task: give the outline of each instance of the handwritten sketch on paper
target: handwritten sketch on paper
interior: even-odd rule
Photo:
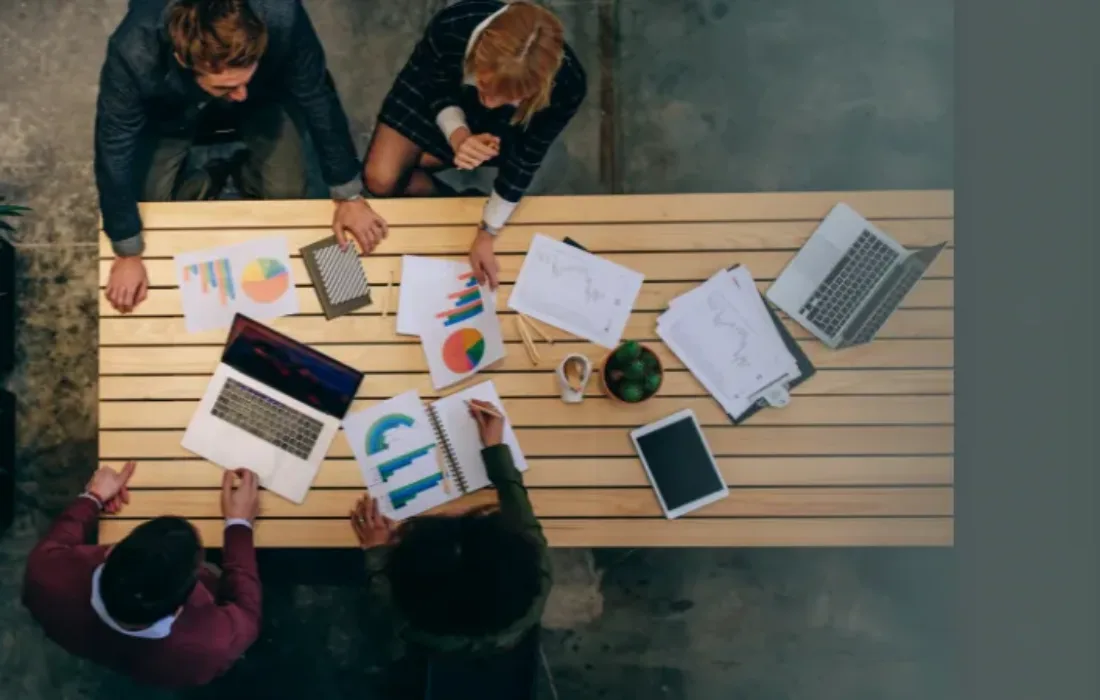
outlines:
[[[616,346],[621,339],[644,279],[644,275],[541,234],[535,234],[509,301],[510,308],[608,348]]]
[[[298,301],[294,288],[288,244],[284,236],[244,242],[240,244],[184,253],[175,256],[174,260],[187,331],[198,332],[229,327],[235,314],[241,312],[261,321],[297,313]]]

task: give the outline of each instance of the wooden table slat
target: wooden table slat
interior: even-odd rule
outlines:
[[[786,455],[949,455],[953,450],[953,428],[949,426],[881,426],[775,427],[746,425],[704,428],[708,443],[715,456]],[[619,428],[574,428],[516,429],[517,437],[527,456],[593,457],[634,455],[634,450],[626,430]],[[104,459],[181,458],[191,456],[180,446],[183,430],[120,430],[99,432],[100,456]],[[337,438],[328,452],[330,457],[351,457],[351,451],[346,441]]]
[[[899,488],[866,487],[791,488],[742,488],[731,491],[730,496],[691,513],[687,517],[869,517],[895,516],[950,516],[953,511],[953,489],[946,487]],[[652,490],[645,488],[597,488],[575,489],[531,488],[529,493],[536,515],[541,518],[580,517],[661,517],[663,513]],[[220,489],[173,490],[133,490],[124,518],[148,518],[167,513],[190,518],[218,518],[221,514]],[[272,518],[342,516],[350,512],[363,493],[361,489],[312,489],[302,504],[296,504],[267,491],[261,492],[261,515]],[[464,497],[431,512],[435,514],[453,514],[497,502],[495,490],[487,489]]]
[[[953,481],[953,459],[947,456],[861,457],[721,457],[716,460],[729,487],[758,486],[871,486],[950,485]],[[530,487],[647,487],[649,482],[638,459],[632,456],[597,458],[531,458],[523,480]],[[224,471],[200,458],[143,461],[131,481],[132,488],[219,488]],[[358,464],[351,458],[330,458],[323,461],[313,488],[363,488],[363,478]]]
[[[646,222],[821,220],[837,202],[844,201],[869,219],[890,218],[954,218],[953,192],[949,190],[893,191],[645,195],[537,196],[525,197],[509,221],[514,225],[585,222],[591,223]],[[321,228],[331,225],[333,204],[330,200],[240,201],[141,203],[139,207],[145,230],[306,227]],[[434,199],[413,199],[371,200],[372,207],[389,222],[418,226],[449,225],[476,226],[481,219],[485,198]]]
[[[953,393],[953,372],[947,369],[892,370],[888,369],[853,370],[834,370],[824,369],[815,374],[813,381],[804,383],[795,389],[794,395],[948,395]],[[99,381],[100,400],[181,400],[201,398],[209,384],[209,377],[200,375],[162,376],[152,379],[145,376],[102,376]],[[421,373],[403,374],[372,374],[359,386],[358,399],[386,399],[413,388],[426,400],[450,391],[440,392],[434,389],[429,378]],[[558,397],[560,392],[555,378],[543,372],[496,373],[491,375],[499,395],[505,398],[525,397],[529,398]],[[684,370],[666,371],[658,397],[702,396],[706,392],[692,374]],[[598,382],[590,382],[586,391],[586,396],[599,400],[604,391]]]
[[[953,519],[948,517],[922,518],[755,518],[652,520],[626,519],[550,519],[542,523],[551,547],[762,547],[952,546],[954,530]],[[256,544],[261,547],[312,548],[357,548],[355,537],[346,521],[335,519],[319,520],[296,518],[280,520],[259,520],[256,530]],[[118,541],[139,524],[140,520],[107,520],[101,524],[100,542],[111,543]],[[207,547],[221,547],[224,526],[221,520],[194,520]]]
[[[715,222],[666,224],[646,222],[600,224],[563,223],[543,225],[510,225],[495,247],[497,253],[525,253],[536,233],[558,238],[569,236],[591,251],[599,254],[634,251],[660,251],[786,249],[799,249],[816,228],[819,221],[719,221]],[[189,230],[185,233],[175,230],[152,230],[146,232],[145,258],[166,258],[184,252],[253,240],[258,236],[285,236],[293,256],[306,245],[331,235],[330,225],[315,228],[272,228],[259,232],[254,228]],[[461,255],[468,251],[475,229],[471,226],[407,226],[393,225],[388,236],[375,250],[376,254]],[[909,248],[954,241],[953,221],[949,219],[878,219],[873,223]],[[100,258],[113,259],[114,254],[108,239],[101,235]]]
[[[805,396],[781,410],[763,411],[752,423],[756,425],[889,425],[949,424],[953,422],[953,396]],[[504,407],[512,424],[517,427],[589,426],[594,427],[616,426],[633,428],[659,419],[684,408],[692,408],[702,425],[722,426],[731,424],[728,416],[714,400],[708,397],[688,398],[663,398],[659,396],[638,405],[620,405],[605,398],[593,398],[579,405],[566,404],[558,399],[509,398],[504,400]],[[100,430],[186,428],[199,404],[199,400],[158,402],[130,401],[102,402],[99,406]],[[381,400],[356,400],[350,411],[355,412],[379,405]]]
[[[346,316],[329,321],[322,316],[291,316],[270,320],[267,325],[301,342],[316,346],[337,343],[357,342],[420,344],[419,337],[396,334],[396,317],[391,315],[386,318],[379,316]],[[226,337],[226,330],[188,333],[183,317],[167,318],[106,318],[101,321],[101,347],[158,345],[223,345]],[[875,339],[951,338],[954,331],[954,312],[950,309],[900,309],[892,314]],[[642,341],[656,342],[657,312],[634,312],[630,317],[624,332],[626,337]],[[500,315],[502,334],[506,342],[521,342],[515,320],[516,314],[509,312]],[[799,324],[785,318],[786,327],[796,339],[806,340],[814,337]],[[546,325],[545,330],[553,341],[578,341],[577,336]]]
[[[803,341],[802,348],[818,368],[872,369],[879,368],[949,368],[953,366],[953,342],[949,340],[878,340],[869,344],[837,351],[830,350],[816,341]],[[101,375],[211,375],[220,360],[222,348],[218,346],[180,346],[176,347],[101,347],[99,371]],[[410,352],[409,348],[401,344],[357,345],[325,345],[324,352],[329,356],[369,373],[427,372],[426,361],[422,352]],[[583,353],[595,362],[602,362],[608,351],[590,343],[563,343],[539,347],[543,363],[536,369],[553,370],[568,354]],[[474,381],[491,378],[494,372],[524,372],[534,370],[521,343],[506,343],[506,358],[475,376]],[[662,344],[651,344],[652,348],[667,370],[684,369],[682,363]]]
[[[642,274],[650,281],[678,281],[705,280],[719,270],[737,264],[745,265],[752,272],[754,279],[767,280],[774,279],[790,261],[794,251],[738,251],[726,254],[710,252],[615,253],[602,256]],[[391,274],[398,283],[401,278],[401,255],[372,255],[361,259],[368,280],[388,280]],[[176,287],[178,283],[174,262],[170,259],[150,259],[145,264],[151,287]],[[500,266],[500,278],[502,282],[515,282],[525,256],[521,254],[502,254],[496,256]],[[949,249],[941,252],[927,272],[929,278],[952,278],[954,271],[954,251]],[[300,257],[290,260],[291,274],[295,284],[305,285],[310,280]],[[112,261],[102,259],[99,263],[99,282],[101,289],[108,282]],[[466,260],[466,254],[434,257],[451,260]]]
[[[180,316],[182,312],[178,288],[158,288],[149,290],[148,297],[139,307],[129,314],[122,314],[111,307],[103,295],[99,295],[99,313],[102,318],[135,318],[145,316]],[[954,304],[954,285],[952,279],[935,279],[927,278],[921,280],[902,301],[901,308],[952,308]],[[697,286],[699,282],[645,282],[635,305],[635,311],[664,311],[668,306],[670,300]],[[299,286],[294,290],[298,299],[300,316],[318,315],[323,313],[312,286]],[[382,295],[386,293],[387,284],[371,285],[372,297],[376,303],[355,311],[351,316],[379,316],[382,312]],[[501,311],[506,312],[514,284],[501,284],[498,294],[498,301]],[[756,281],[761,292],[766,291],[771,281]],[[396,301],[396,295],[391,288],[390,293]],[[390,307],[391,311],[398,307],[395,303]]]

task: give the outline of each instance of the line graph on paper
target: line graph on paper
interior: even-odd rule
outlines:
[[[607,347],[617,344],[624,330],[642,283],[643,275],[587,252],[537,234],[518,277],[510,302],[511,308],[554,326]]]
[[[707,299],[707,306],[713,313],[713,322],[716,339],[720,338],[726,352],[730,354],[732,362],[737,367],[746,368],[752,363],[747,355],[750,332],[741,315],[720,292],[710,293]]]

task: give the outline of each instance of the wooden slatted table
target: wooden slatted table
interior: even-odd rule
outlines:
[[[746,425],[735,427],[655,335],[655,319],[671,299],[735,262],[747,265],[762,286],[770,283],[835,202],[845,200],[907,246],[953,240],[953,197],[950,191],[560,197],[527,198],[498,244],[505,302],[534,232],[573,237],[589,249],[644,273],[647,279],[624,337],[650,342],[668,369],[659,397],[639,406],[612,405],[593,381],[584,404],[569,407],[560,401],[552,369],[566,353],[579,351],[598,361],[605,351],[555,330],[558,343],[540,348],[545,363],[533,369],[509,319],[502,319],[509,356],[471,381],[493,378],[532,466],[526,477],[535,508],[554,546],[945,546],[953,543],[953,249],[946,250],[871,345],[831,352],[794,324],[788,324],[820,371],[799,388],[787,409],[763,411]],[[143,520],[161,514],[184,515],[197,524],[209,546],[219,546],[222,529],[217,491],[222,471],[181,449],[181,435],[218,361],[226,332],[186,333],[172,266],[173,254],[274,234],[287,235],[294,250],[329,233],[331,202],[306,201],[142,204],[151,288],[148,299],[132,316],[119,316],[100,295],[100,459],[105,462],[139,459],[130,505],[120,517],[103,520],[101,541],[115,542]],[[326,322],[299,257],[292,261],[302,313],[271,325],[367,372],[355,408],[367,406],[414,387],[426,398],[435,396],[416,340],[395,335],[394,315],[381,319],[381,301],[391,272],[400,281],[400,255],[406,253],[463,259],[481,213],[480,199],[380,201],[374,204],[391,224],[390,238],[364,261],[377,303],[355,315]],[[686,407],[695,409],[732,491],[730,497],[677,521],[665,521],[628,439],[628,429]],[[338,436],[305,503],[299,506],[265,492],[256,542],[264,547],[351,547],[356,543],[345,516],[364,486],[345,439]],[[106,283],[112,253],[104,237],[100,253],[100,285]],[[462,507],[494,498],[489,490],[461,500]]]

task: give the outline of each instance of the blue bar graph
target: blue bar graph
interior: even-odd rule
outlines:
[[[419,494],[432,489],[442,482],[443,476],[441,472],[419,480],[408,485],[392,491],[389,496],[392,505],[395,510],[399,510],[416,498]]]

